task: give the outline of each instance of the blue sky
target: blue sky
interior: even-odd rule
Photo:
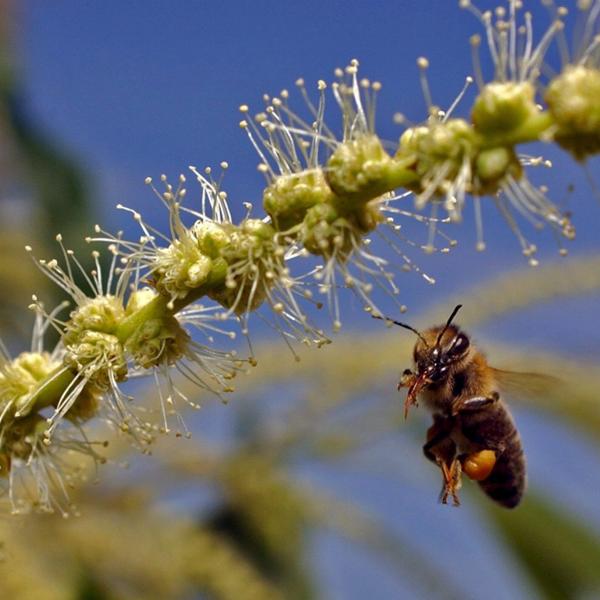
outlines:
[[[481,27],[452,0],[229,1],[105,0],[99,3],[80,0],[28,0],[21,4],[16,40],[29,109],[36,120],[82,163],[95,184],[99,220],[113,229],[121,227],[123,216],[112,209],[118,201],[160,219],[160,207],[143,183],[145,176],[167,173],[174,179],[191,164],[201,167],[227,160],[231,165],[224,185],[234,203],[250,200],[258,204],[264,181],[256,169],[258,159],[238,126],[240,103],[260,109],[262,93],[277,93],[301,76],[308,82],[330,78],[334,68],[358,57],[363,75],[383,83],[377,120],[382,137],[395,140],[402,131],[392,123],[393,112],[400,111],[416,122],[425,117],[425,105],[419,87],[415,59],[423,54],[430,59],[430,80],[435,102],[447,107],[472,69],[467,38]],[[402,283],[407,305],[425,308],[494,274],[525,264],[514,238],[504,223],[490,212],[486,221],[487,253],[476,254],[470,216],[459,233],[461,244],[449,257],[423,261],[439,280],[433,289],[417,278]],[[600,357],[599,296],[556,302],[502,320],[480,333],[523,344],[537,344],[588,357]],[[578,228],[578,238],[571,246],[573,255],[600,251],[600,202],[594,200],[580,168],[560,152],[551,149],[546,152],[558,168],[544,174],[556,198],[563,198],[568,184],[577,183],[570,201]],[[536,237],[543,261],[557,257],[555,242],[548,231]],[[349,327],[371,327],[355,304],[346,303]],[[351,595],[329,570],[326,558],[323,576],[341,598],[364,597]],[[500,560],[496,572],[483,572],[506,582],[507,590],[518,580]],[[538,28],[545,29],[549,19],[536,1],[528,1]],[[455,522],[439,536],[460,535],[461,525]],[[377,569],[372,568],[369,581],[377,589]],[[480,7],[491,8],[498,2],[481,2]],[[381,490],[382,497],[390,493],[389,486]],[[469,519],[452,515],[452,521]]]
[[[428,0],[295,2],[109,1],[100,3],[63,0],[53,3],[31,0],[22,4],[18,43],[30,109],[35,118],[83,163],[95,184],[100,221],[114,229],[123,227],[124,216],[112,209],[117,202],[136,208],[151,218],[162,219],[161,208],[143,184],[145,176],[166,173],[173,179],[191,164],[202,167],[226,160],[231,164],[224,184],[235,207],[248,199],[258,205],[264,180],[256,170],[258,159],[239,128],[239,104],[246,103],[260,110],[262,94],[290,88],[300,75],[309,83],[331,78],[333,69],[356,57],[361,61],[361,74],[383,82],[377,119],[381,135],[393,141],[402,131],[391,119],[398,110],[417,122],[425,117],[425,105],[420,91],[415,59],[423,54],[430,59],[430,79],[434,100],[442,106],[449,106],[471,70],[468,36],[481,30],[477,21],[451,1]],[[406,304],[424,307],[481,280],[481,276],[524,265],[515,238],[494,210],[488,210],[485,222],[488,253],[473,253],[474,233],[470,214],[456,235],[462,243],[451,257],[418,260],[439,282],[431,289],[415,276],[400,280]],[[532,174],[548,182],[556,199],[564,199],[568,184],[576,182],[575,193],[567,200],[575,213],[579,239],[569,247],[574,255],[600,248],[594,225],[600,222],[600,202],[594,200],[580,168],[558,150],[543,148],[558,168]],[[544,260],[557,258],[556,245],[550,231],[534,236]],[[549,19],[537,2],[530,2],[538,31],[546,29]],[[345,319],[353,327],[363,327],[364,317],[356,308]],[[589,317],[595,305],[582,298],[582,308]],[[558,344],[565,336],[559,325],[553,330]],[[600,339],[594,337],[594,348],[600,348]],[[482,9],[496,4],[480,2]]]

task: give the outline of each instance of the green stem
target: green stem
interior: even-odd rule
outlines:
[[[358,206],[362,206],[371,201],[385,194],[400,188],[404,188],[411,183],[417,181],[419,177],[415,171],[411,168],[415,162],[414,157],[400,159],[393,157],[383,170],[378,178],[361,187],[358,191],[351,193],[343,191],[339,192],[332,188],[333,193],[330,202],[339,209],[350,208],[350,210]]]
[[[48,375],[45,380],[41,381],[38,389],[27,402],[27,406],[19,411],[20,416],[26,416],[34,408],[39,411],[58,402],[64,392],[72,383],[76,376],[76,373],[61,366]],[[115,332],[116,336],[124,346],[128,339],[146,320],[160,317],[173,312],[167,308],[168,299],[163,296],[158,296],[122,321]],[[186,297],[187,303],[194,301]]]
[[[123,345],[127,342],[128,338],[145,322],[151,319],[159,318],[172,311],[167,308],[168,300],[165,296],[160,295],[155,298],[122,321],[117,328],[115,332],[116,336]]]
[[[20,416],[25,416],[30,413],[32,409],[41,410],[49,406],[55,405],[60,399],[65,390],[71,385],[76,376],[76,373],[61,366],[48,375],[45,380],[41,381],[38,389],[27,402],[27,406],[19,411]],[[167,309],[168,299],[163,296],[158,296],[125,319],[118,327],[115,333],[120,342],[124,345],[129,337],[147,320],[160,317],[174,311]]]
[[[555,124],[552,115],[548,112],[541,112],[528,119],[519,127],[502,134],[483,137],[482,135],[480,139],[481,149],[496,147],[510,147],[525,143],[537,141],[543,141],[544,134]]]
[[[419,177],[415,170],[411,167],[414,165],[414,157],[401,159],[397,158],[393,158],[392,162],[388,171],[383,179],[383,184],[388,192],[399,188],[403,188],[412,183],[418,181]]]
[[[227,263],[221,259],[222,264],[215,265],[207,283],[189,292],[184,298],[175,300],[169,307],[169,299],[161,294],[126,318],[116,329],[115,335],[123,345],[148,320],[173,315],[219,286],[223,284],[227,271]],[[394,156],[380,178],[355,195],[354,200],[366,202],[393,190],[405,187],[419,180],[418,174],[413,170],[414,158],[398,158]],[[517,129],[501,134],[480,139],[480,148],[511,147],[519,144],[540,140],[553,125],[552,116],[547,112],[542,112],[529,119]],[[24,416],[34,408],[39,410],[55,404],[75,378],[77,373],[60,366],[41,383],[39,389],[30,399],[26,407],[19,413]],[[350,198],[344,197],[346,203]]]
[[[114,334],[124,346],[131,335],[148,320],[173,315],[193,302],[207,294],[208,291],[224,281],[228,265],[218,263],[214,269],[205,285],[190,291],[185,298],[177,300],[173,303],[173,307],[169,307],[169,299],[161,294],[122,321],[114,333]],[[39,388],[28,401],[26,406],[19,411],[20,415],[24,416],[30,413],[32,409],[40,410],[57,403],[64,392],[76,377],[76,373],[61,366],[56,369],[40,382]]]
[[[64,392],[72,383],[76,376],[76,373],[61,366],[48,375],[45,381],[40,382],[40,386],[34,395],[27,401],[27,406],[19,410],[19,415],[24,417],[28,415],[34,407],[38,411],[49,406],[56,404]]]
[[[171,313],[175,314],[187,306],[199,299],[205,296],[212,290],[218,289],[224,284],[227,274],[229,266],[226,260],[222,258],[213,259],[213,267],[206,282],[201,286],[195,289],[191,289],[185,297],[174,301]]]

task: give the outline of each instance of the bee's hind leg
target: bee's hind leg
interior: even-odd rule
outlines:
[[[460,455],[458,458],[461,464],[462,470],[470,479],[477,481],[482,481],[488,478],[492,472],[497,461],[497,456],[502,453],[493,449],[487,448],[474,453]]]
[[[440,495],[440,501],[444,504],[448,504],[448,498],[451,496],[454,506],[460,506],[460,501],[458,495],[458,491],[461,486],[461,480],[462,466],[460,460],[456,457],[457,450],[456,445],[449,435],[451,427],[451,422],[445,418],[438,417],[434,421],[433,425],[427,430],[427,441],[423,448],[423,452],[428,459],[436,463],[442,472],[443,479],[442,488]]]
[[[458,491],[462,485],[462,468],[460,460],[456,457],[455,457],[448,466],[445,462],[440,464],[444,479],[442,490],[440,494],[440,502],[447,505],[449,496],[452,496],[453,506],[460,506],[460,500],[458,495]]]

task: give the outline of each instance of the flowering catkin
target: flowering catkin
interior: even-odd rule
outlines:
[[[459,222],[470,203],[474,207],[479,249],[484,249],[482,205],[493,203],[515,233],[531,265],[537,264],[535,244],[525,237],[519,221],[552,228],[561,238],[575,237],[570,218],[549,199],[546,188],[532,184],[525,173],[530,166],[550,165],[543,158],[520,154],[518,146],[532,141],[555,142],[581,162],[600,151],[600,45],[597,33],[600,0],[581,3],[585,21],[579,49],[564,59],[559,74],[541,82],[547,50],[557,41],[565,49],[564,11],[548,2],[553,21],[537,42],[530,13],[521,14],[523,2],[514,0],[492,12],[481,12],[468,0],[461,0],[459,5],[476,15],[482,25],[495,73],[486,80],[479,59],[481,37],[472,36],[473,74],[447,111],[433,104],[427,76],[428,59],[417,59],[428,114],[422,123],[408,126],[393,146],[378,136],[375,112],[381,84],[359,76],[358,60],[335,72],[334,82],[318,81],[316,101],[301,78],[296,83],[304,108],[295,109],[289,91],[264,96],[265,108],[253,116],[244,103],[240,125],[259,156],[259,170],[267,178],[260,212],[247,202],[245,216],[235,221],[220,176],[191,167],[200,197],[189,199],[183,174],[174,187],[164,175],[157,187],[150,177],[146,181],[167,212],[169,227],[166,233],[150,224],[140,213],[120,205],[138,224],[140,235],[132,241],[97,228],[88,241],[105,245],[112,259],[107,267],[96,249],[93,270],[88,274],[58,235],[61,260],[34,259],[37,265],[70,299],[69,311],[64,303],[48,313],[36,296],[32,305],[36,318],[31,351],[12,358],[0,344],[0,476],[5,478],[14,511],[31,506],[69,511],[67,489],[83,472],[80,459],[103,462],[87,432],[91,420],[100,418],[126,433],[144,452],[161,431],[189,435],[180,410],[200,404],[180,390],[174,372],[222,399],[234,389],[233,380],[255,362],[250,335],[252,315],[259,314],[279,333],[293,352],[295,343],[320,346],[329,342],[328,329],[316,324],[315,310],[327,305],[332,330],[341,328],[340,289],[351,289],[366,310],[379,316],[378,293],[387,293],[403,312],[396,275],[398,271],[416,272],[432,284],[435,279],[420,270],[411,255],[415,250],[446,255],[457,242],[446,233]],[[124,389],[128,379],[152,375],[156,384],[157,407],[142,410]],[[407,223],[424,226],[426,241],[417,243],[403,233]],[[469,113],[457,114],[472,83],[479,87]],[[58,331],[61,341],[49,352],[42,339],[49,326]],[[238,329],[247,340],[248,351],[233,347]],[[341,117],[341,128],[331,121],[332,107]],[[381,257],[376,248],[382,245],[392,251]]]

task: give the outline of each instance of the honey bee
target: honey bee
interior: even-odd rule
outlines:
[[[500,381],[514,374],[490,367],[485,357],[472,343],[468,335],[452,322],[462,305],[457,305],[445,325],[432,327],[421,332],[406,324],[379,316],[375,317],[398,325],[415,333],[418,337],[413,353],[415,370],[404,370],[397,389],[409,388],[405,403],[405,419],[411,406],[421,401],[433,415],[433,424],[429,429],[423,450],[426,457],[440,467],[443,478],[443,485],[440,499],[445,505],[451,496],[454,506],[460,505],[458,494],[462,473],[475,480],[488,496],[506,508],[515,508],[522,499],[526,485],[526,464],[520,437],[508,408],[501,400],[499,391]]]

